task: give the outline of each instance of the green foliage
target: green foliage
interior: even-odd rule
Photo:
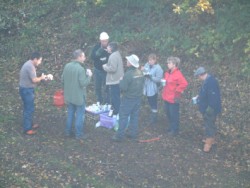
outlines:
[[[6,16],[0,19],[0,29],[5,31],[4,35],[1,38],[1,42],[0,51],[8,57],[13,55],[21,57],[27,56],[31,51],[38,50],[44,52],[42,53],[50,52],[52,56],[58,53],[58,46],[65,46],[65,40],[75,42],[78,49],[82,43],[82,38],[87,39],[91,29],[88,29],[88,23],[86,17],[87,10],[86,7],[86,3],[82,3],[82,1],[68,1],[70,0],[58,1],[47,0],[45,1],[40,1],[32,2],[34,1],[20,3],[16,5],[6,2],[2,2],[3,6],[8,14],[3,14]],[[10,11],[14,8],[17,13]]]
[[[231,59],[246,63],[242,68],[242,72],[249,72],[249,51],[250,11],[249,13],[250,4],[248,1],[220,0],[159,0],[154,1],[148,0],[143,1],[125,0],[97,0],[93,1],[79,0],[68,0],[58,1],[47,0],[43,1],[24,1],[16,3],[13,1],[1,1],[0,21],[1,41],[0,52],[8,57],[14,55],[24,58],[32,50],[37,49],[48,54],[48,56],[57,56],[75,48],[87,48],[93,44],[101,31],[107,31],[112,37],[112,39],[122,43],[130,41],[146,41],[151,45],[147,47],[149,51],[151,50],[158,51],[166,56],[171,55],[178,55],[194,61],[209,61],[217,63]]]

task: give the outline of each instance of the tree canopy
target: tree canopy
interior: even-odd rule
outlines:
[[[1,46],[0,47],[1,53],[7,56],[12,56],[16,54],[21,57],[34,48],[38,48],[47,53],[57,53],[61,54],[64,50],[59,48],[65,48],[73,46],[78,47],[85,48],[91,45],[100,31],[105,30],[109,32],[114,40],[121,42],[132,41],[136,40],[145,41],[149,44],[148,49],[158,51],[162,54],[175,54],[183,57],[187,60],[204,61],[209,61],[217,63],[230,59],[238,62],[239,61],[243,63],[242,72],[249,72],[250,34],[250,3],[246,0],[160,0],[153,1],[149,0],[142,1],[126,0],[119,0],[115,1],[107,0],[71,0],[55,1],[51,0],[39,1],[17,1],[11,0],[9,1],[1,1],[0,16]]]

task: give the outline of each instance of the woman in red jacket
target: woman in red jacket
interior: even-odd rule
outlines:
[[[169,57],[167,60],[167,65],[169,70],[165,72],[164,79],[166,80],[166,84],[163,89],[162,96],[162,97],[164,101],[165,109],[167,117],[168,117],[169,127],[168,131],[170,135],[175,136],[179,133],[179,104],[181,95],[186,88],[188,84],[188,83],[185,78],[181,72],[178,68],[179,62],[180,64],[180,59],[177,57]]]

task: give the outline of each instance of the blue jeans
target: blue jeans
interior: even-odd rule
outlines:
[[[166,114],[168,118],[168,122],[170,126],[169,129],[172,133],[178,133],[179,131],[179,103],[170,103],[166,101],[164,101],[165,109]]]
[[[117,138],[123,138],[125,134],[126,128],[128,124],[128,120],[129,120],[128,133],[131,136],[135,138],[137,137],[138,133],[138,125],[139,113],[141,102],[141,97],[133,98],[129,98],[123,97],[121,101],[120,109],[119,114],[119,127],[117,133]],[[130,117],[130,121],[129,118],[129,116]]]
[[[34,105],[35,94],[34,93],[34,88],[26,88],[20,87],[19,89],[19,93],[23,102],[23,128],[24,132],[26,132],[32,129],[33,118],[34,110],[35,106]]]
[[[113,114],[116,115],[119,113],[120,103],[120,89],[119,84],[114,84],[116,85],[109,85],[107,86],[109,91],[108,93],[110,94],[111,102],[111,104],[114,109]]]
[[[67,110],[68,112],[66,126],[65,133],[66,135],[70,135],[72,130],[72,125],[74,118],[75,120],[75,134],[76,138],[81,138],[83,135],[83,130],[85,114],[85,104],[81,105],[76,105],[69,103],[67,106]]]
[[[157,112],[157,104],[158,94],[157,93],[153,96],[147,96],[148,102],[151,109],[152,110],[156,110]]]
[[[108,103],[106,83],[106,75],[107,73],[105,71],[101,70],[95,68],[94,71],[95,84],[95,88],[96,100],[102,104],[103,103]]]

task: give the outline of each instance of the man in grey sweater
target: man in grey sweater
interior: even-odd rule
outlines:
[[[108,45],[107,49],[110,54],[107,64],[105,64],[104,63],[103,68],[107,73],[106,80],[106,84],[110,93],[112,108],[113,106],[113,114],[116,115],[119,113],[120,101],[120,86],[119,88],[120,78],[124,76],[124,71],[122,58],[120,53],[118,50],[118,45],[116,42],[112,42]]]

